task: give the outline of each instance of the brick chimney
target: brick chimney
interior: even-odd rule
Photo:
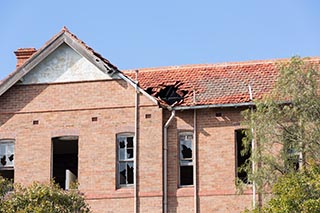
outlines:
[[[19,67],[34,54],[37,50],[34,48],[19,48],[18,50],[14,52],[16,56],[17,60],[17,62],[16,67],[18,68]]]

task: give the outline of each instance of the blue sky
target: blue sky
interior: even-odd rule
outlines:
[[[121,69],[175,65],[212,63],[280,58],[287,58],[295,55],[306,56],[320,56],[320,1],[314,0],[270,0],[266,1],[248,0],[219,1],[209,0],[168,0],[154,1],[146,0],[126,1],[92,0],[88,1],[60,0],[49,1],[39,0],[1,0],[0,5],[0,80],[6,76],[15,69],[16,60],[13,52],[20,47],[34,47],[38,49],[64,26],[66,26],[81,39]]]

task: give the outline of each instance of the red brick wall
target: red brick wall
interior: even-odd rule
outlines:
[[[73,134],[79,135],[79,153],[78,178],[80,191],[84,192],[91,207],[94,212],[133,212],[134,203],[133,196],[133,188],[126,188],[116,189],[116,134],[120,132],[134,132],[135,120],[135,92],[133,88],[121,80],[106,81],[34,85],[18,85],[13,87],[0,97],[0,137],[5,138],[15,138],[15,181],[24,184],[29,184],[34,181],[46,182],[50,180],[51,174],[51,137]],[[138,155],[139,174],[138,181],[139,203],[141,211],[161,212],[162,200],[162,110],[156,105],[145,97],[140,96],[140,127]],[[39,120],[39,125],[33,125],[33,120]],[[98,121],[92,122],[92,117],[98,117]],[[146,118],[144,114],[151,114],[151,118]]]
[[[240,111],[244,109],[234,108],[229,109],[207,109],[197,110],[197,130],[198,152],[197,156],[198,164],[198,182],[199,210],[202,212],[241,212],[245,207],[250,208],[252,195],[248,194],[244,195],[237,195],[235,184],[235,141],[234,130],[240,128],[240,122],[241,118]],[[193,131],[193,110],[178,111],[175,118],[171,124],[168,131],[169,138],[168,145],[168,181],[169,187],[168,191],[169,195],[169,212],[192,212],[194,207],[194,187],[184,187],[182,188],[178,186],[179,175],[178,134],[181,131]],[[164,123],[170,115],[169,111],[164,113]],[[223,117],[216,117],[216,112],[221,112]]]
[[[120,132],[134,132],[135,107],[134,109],[135,91],[131,86],[120,80],[104,81],[14,86],[0,98],[0,138],[15,138],[15,181],[25,184],[29,184],[33,181],[49,181],[51,174],[51,138],[62,135],[75,134],[79,136],[79,177],[80,189],[85,195],[94,212],[133,212],[134,201],[133,196],[133,188],[126,188],[116,189],[116,134]],[[240,108],[236,109],[206,109],[197,111],[198,139],[198,164],[199,208],[201,212],[238,212],[251,205],[251,195],[236,195],[235,181],[235,147],[234,130],[240,127]],[[171,114],[167,111],[163,114],[161,109],[145,97],[141,95],[140,100],[141,105],[140,110],[138,152],[138,202],[140,212],[162,212],[162,189],[163,185],[162,162],[162,127]],[[193,212],[193,187],[178,188],[178,132],[185,130],[193,131],[193,110],[187,110],[178,113],[169,128],[169,168],[168,173],[169,190],[169,212]],[[219,118],[215,117],[215,112],[222,112],[223,116]],[[32,125],[33,120],[39,120],[39,125]],[[92,122],[91,117],[98,117],[98,121]]]

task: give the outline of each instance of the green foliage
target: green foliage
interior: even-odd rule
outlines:
[[[272,191],[273,195],[272,199],[268,202],[266,206],[261,209],[260,212],[265,213],[298,213],[302,212],[307,213],[316,213],[320,212],[320,168],[318,167],[307,168],[304,172],[300,171],[296,173],[292,173],[282,176],[274,186]]]
[[[249,164],[244,168],[249,174],[250,181],[255,183],[259,192],[271,190],[272,186],[276,183],[279,177],[287,174],[296,173],[298,167],[303,171],[312,163],[320,167],[320,102],[318,82],[319,76],[319,63],[313,62],[298,57],[294,57],[289,61],[280,63],[277,65],[279,72],[278,79],[269,95],[260,100],[256,101],[256,107],[253,112],[249,109],[243,113],[245,119],[243,125],[250,127],[247,133],[247,138],[244,142],[245,147],[250,147],[251,140],[254,138],[256,147],[251,156],[251,160],[257,164],[253,173]],[[252,135],[251,129],[253,129],[254,134]]]
[[[11,181],[7,179],[3,178],[0,175],[0,201],[2,201],[7,193],[13,189],[13,185],[12,181]]]
[[[89,206],[85,202],[83,196],[81,196],[77,190],[64,191],[57,185],[53,183],[47,184],[34,183],[28,187],[24,187],[20,185],[15,185],[13,192],[10,193],[1,199],[0,208],[1,206],[0,212],[12,213],[17,212],[54,212],[58,213],[79,212],[90,212]],[[4,183],[0,177],[0,188],[4,187],[5,181]]]

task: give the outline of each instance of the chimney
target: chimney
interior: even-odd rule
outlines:
[[[20,66],[25,63],[24,62],[28,60],[37,50],[34,48],[19,48],[18,50],[14,52],[16,56],[17,60],[16,68],[20,67]]]

